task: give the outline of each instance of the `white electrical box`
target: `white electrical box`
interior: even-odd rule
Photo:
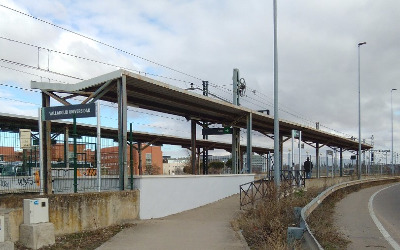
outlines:
[[[42,223],[49,222],[49,215],[48,210],[49,212],[48,203],[48,198],[38,198],[34,199],[24,199],[24,212],[24,224],[29,224]]]
[[[5,240],[5,229],[4,220],[4,216],[0,216],[0,242],[4,242]]]

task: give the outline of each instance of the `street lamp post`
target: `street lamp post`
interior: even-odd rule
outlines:
[[[361,85],[360,80],[360,46],[366,44],[366,42],[361,42],[363,43],[358,43],[358,110],[359,112],[358,116],[359,130],[359,134],[358,157],[358,178],[360,181],[361,177],[361,110],[360,85]]]
[[[391,90],[391,162],[392,176],[394,173],[394,155],[393,138],[393,108],[392,95],[393,91],[394,91],[398,90],[394,88],[392,89]]]

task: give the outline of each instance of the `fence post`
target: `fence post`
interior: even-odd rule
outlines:
[[[74,166],[74,185],[73,183],[74,189],[74,193],[77,193],[77,158],[77,141],[76,120],[76,116],[74,113],[73,118],[73,140],[74,146],[73,144]]]
[[[133,140],[132,127],[132,123],[130,123],[130,135],[129,139],[130,149],[130,182],[131,190],[133,190]]]

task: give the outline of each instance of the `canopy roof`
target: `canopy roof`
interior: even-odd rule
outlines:
[[[254,110],[232,104],[175,87],[159,81],[137,74],[123,70],[118,70],[110,73],[74,84],[66,84],[39,82],[31,82],[31,88],[62,93],[67,93],[89,97],[89,98],[99,94],[99,99],[114,103],[118,103],[117,81],[126,81],[127,101],[128,105],[150,110],[171,114],[201,121],[230,126],[234,126],[243,128],[247,128],[246,118],[249,113],[252,113],[252,129],[268,136],[273,136],[274,117]],[[344,150],[358,150],[358,143],[357,141],[296,123],[280,120],[279,123],[280,135],[286,137],[291,137],[291,130],[302,130],[302,140],[309,144],[316,143],[334,148],[341,148]],[[371,145],[363,143],[361,148],[364,150],[372,148]]]

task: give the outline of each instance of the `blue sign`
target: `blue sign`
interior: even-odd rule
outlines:
[[[73,105],[61,106],[47,107],[43,108],[43,120],[48,120],[67,119],[71,119],[75,116],[77,118],[94,117],[96,116],[95,107],[95,103],[92,103],[88,104],[83,104]]]

